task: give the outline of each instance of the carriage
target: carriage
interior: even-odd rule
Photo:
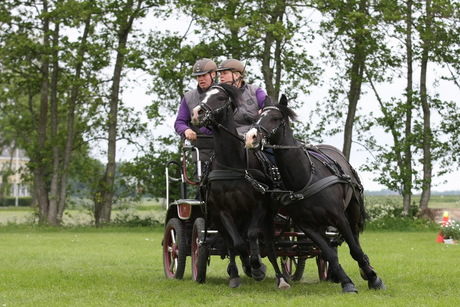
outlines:
[[[263,280],[266,276],[266,265],[260,260],[265,253],[275,270],[278,289],[286,289],[290,287],[288,280],[301,278],[307,258],[317,258],[320,280],[328,279],[341,284],[343,293],[357,293],[358,289],[338,262],[337,246],[346,241],[350,249],[350,254],[358,264],[362,278],[368,282],[369,289],[382,290],[387,288],[370,263],[369,257],[363,252],[359,240],[359,234],[364,228],[366,214],[363,199],[363,188],[356,172],[340,150],[330,145],[306,146],[294,137],[289,121],[296,118],[295,112],[287,107],[287,98],[283,95],[278,105],[266,106],[251,130],[246,133],[243,140],[238,133],[233,115],[239,105],[241,92],[232,85],[222,83],[211,86],[200,104],[193,109],[192,123],[198,127],[212,127],[215,160],[211,162],[211,171],[204,182],[206,203],[187,200],[183,192],[183,198],[173,203],[169,208],[176,208],[175,213],[167,214],[165,236],[163,243],[165,270],[167,277],[183,278],[187,254],[191,255],[193,278],[199,282],[205,282],[206,268],[212,254],[207,236],[215,226],[220,231],[214,233],[216,237],[222,236],[227,246],[230,263],[227,268],[230,279],[230,287],[239,287],[241,283],[235,258],[238,253],[242,261],[244,273],[257,281]],[[281,185],[273,184],[273,176],[268,176],[262,161],[257,155],[266,146],[272,147],[276,163],[271,169],[277,168]],[[180,179],[174,177],[186,187],[186,163],[184,158]],[[202,209],[195,217],[192,211],[197,205]],[[279,192],[286,193],[279,197],[272,197]],[[280,191],[279,187],[287,188],[287,191]],[[277,262],[281,259],[281,269]]]
[[[200,283],[204,283],[206,279],[207,266],[210,264],[211,256],[225,257],[227,250],[217,230],[213,228],[213,223],[206,215],[206,203],[188,196],[199,186],[203,166],[200,160],[200,152],[198,148],[188,143],[184,143],[182,147],[182,161],[169,161],[166,166],[166,211],[164,237],[162,242],[163,248],[163,259],[165,276],[169,278],[182,279],[185,271],[187,258],[191,257],[192,279]],[[292,280],[300,280],[303,275],[307,259],[314,258],[317,264],[319,280],[324,281],[329,280],[328,263],[323,258],[320,250],[304,233],[299,230],[285,211],[281,208],[273,221],[275,252],[284,274]],[[344,241],[335,229],[331,229],[325,233],[330,239],[331,246],[335,248]],[[197,159],[197,178],[193,178],[189,167],[192,153],[196,155]],[[172,201],[170,196],[174,187],[181,197]],[[260,257],[267,257],[266,248],[261,242]],[[264,241],[261,237],[260,242]]]

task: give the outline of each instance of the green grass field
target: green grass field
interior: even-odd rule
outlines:
[[[458,264],[460,246],[436,243],[437,232],[432,231],[418,232],[363,232],[362,244],[373,265],[386,284],[387,291],[372,291],[367,289],[367,283],[361,279],[356,265],[348,254],[347,245],[339,247],[339,256],[342,265],[359,288],[359,295],[342,295],[340,285],[329,283],[318,283],[315,260],[308,260],[303,280],[299,282],[293,282],[290,290],[282,291],[276,288],[273,269],[269,266],[267,280],[256,282],[244,276],[242,287],[235,289],[229,289],[226,271],[228,260],[213,256],[207,275],[207,284],[198,284],[191,280],[190,258],[187,264],[186,273],[183,280],[169,280],[165,278],[163,271],[161,242],[164,228],[96,228],[55,229],[21,226],[0,227],[0,306],[453,306],[458,304],[458,290],[460,286],[460,268]]]

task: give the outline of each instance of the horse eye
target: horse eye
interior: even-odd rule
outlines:
[[[225,99],[223,97],[219,97],[220,102],[221,101]]]

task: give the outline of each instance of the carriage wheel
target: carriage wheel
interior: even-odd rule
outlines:
[[[205,283],[207,267],[208,257],[208,253],[207,246],[202,243],[204,239],[205,221],[203,218],[197,218],[194,223],[193,227],[192,236],[191,250],[192,264],[192,278],[196,281],[200,283]]]
[[[319,280],[322,281],[329,281],[330,279],[329,273],[328,271],[329,267],[329,263],[320,255],[316,257],[316,261],[318,269]]]
[[[307,259],[302,257],[296,256],[282,256],[280,262],[281,260],[281,265],[283,273],[284,274],[291,280],[296,281],[300,280],[302,277],[304,272],[306,260]]]
[[[165,228],[163,247],[163,258],[164,268],[165,274],[167,278],[171,278],[182,279],[184,274],[186,262],[186,258],[187,254],[185,232],[184,227],[181,221],[177,218],[173,218],[168,221]]]

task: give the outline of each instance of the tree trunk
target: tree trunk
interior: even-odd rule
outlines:
[[[49,57],[47,53],[42,56],[41,71],[40,106],[39,116],[37,126],[37,146],[33,158],[36,165],[33,170],[34,178],[34,192],[39,205],[39,223],[43,224],[47,222],[48,212],[48,196],[46,186],[46,169],[43,161],[46,147],[47,135],[48,102],[49,88]],[[49,27],[48,6],[47,0],[43,0],[43,25],[43,44],[46,48],[49,47]]]
[[[363,76],[363,72],[365,57],[359,49],[359,43],[356,43],[355,47],[355,51],[350,77],[350,88],[348,94],[348,109],[346,121],[345,123],[344,134],[343,152],[345,156],[349,161],[350,158],[351,150],[351,146],[353,138],[353,128],[354,124],[357,105],[360,98],[362,80]]]
[[[430,32],[432,21],[431,0],[426,0],[426,10],[425,29],[421,36],[422,40],[421,67],[420,92],[423,115],[423,159],[423,175],[422,192],[420,202],[420,211],[423,212],[427,210],[431,194],[432,161],[431,146],[432,139],[430,106],[428,100],[428,96],[426,84],[427,80],[427,69],[429,57],[429,52],[431,45]]]
[[[106,171],[98,186],[98,190],[95,202],[95,221],[97,227],[110,222],[111,211],[113,200],[116,165],[116,150],[117,128],[119,98],[120,84],[127,43],[129,34],[132,29],[132,25],[134,20],[137,16],[143,0],[137,0],[137,8],[133,10],[134,3],[130,0],[124,9],[125,12],[131,12],[123,15],[123,19],[116,23],[120,25],[117,37],[118,41],[117,55],[115,65],[109,105],[108,134],[108,147]]]
[[[60,180],[61,182],[59,194],[58,213],[58,218],[62,221],[67,195],[67,189],[68,175],[72,152],[74,146],[75,118],[76,107],[78,99],[80,86],[78,84],[79,79],[80,81],[84,57],[86,50],[86,46],[89,33],[91,20],[92,16],[90,14],[85,21],[85,27],[77,54],[78,61],[75,70],[75,75],[74,82],[72,86],[71,93],[68,103],[67,130],[67,137],[64,152],[62,167],[62,174]]]
[[[412,189],[412,153],[411,146],[413,137],[412,136],[412,121],[413,99],[413,77],[412,30],[412,4],[413,6],[412,0],[408,0],[406,10],[406,32],[407,72],[406,101],[406,111],[405,132],[404,153],[403,184],[403,215],[407,216],[409,213],[411,203]]]
[[[351,147],[353,139],[353,129],[355,118],[357,105],[360,98],[361,90],[366,59],[366,48],[369,48],[365,44],[365,40],[360,33],[365,24],[365,20],[357,20],[356,23],[353,36],[352,59],[352,66],[349,73],[350,82],[350,86],[348,94],[348,110],[344,130],[343,153],[348,160],[350,159],[351,151]],[[367,8],[367,0],[361,0],[359,3],[359,11],[366,16],[368,15]]]
[[[9,178],[14,172],[12,167],[13,165],[14,154],[18,149],[15,144],[13,147],[10,147],[10,156],[8,161],[8,165],[6,167],[6,162],[1,168],[1,174],[0,195],[0,205],[2,206],[6,206],[6,197],[7,197],[10,190],[10,185]],[[3,149],[2,146],[1,148],[0,146],[0,153]]]
[[[272,32],[266,31],[264,40],[262,60],[262,70],[265,86],[267,91],[267,95],[277,101],[279,97],[279,91],[280,77],[282,68],[281,49],[281,43],[279,38],[275,38]],[[282,22],[283,16],[285,14],[286,4],[283,3],[275,7],[271,15],[270,24],[274,25],[278,22]],[[273,52],[273,47],[275,47],[275,51]]]
[[[53,61],[51,79],[50,98],[51,128],[52,158],[53,159],[52,168],[52,172],[50,188],[50,192],[48,216],[48,224],[55,226],[59,225],[60,221],[58,218],[58,206],[59,198],[58,198],[60,171],[60,160],[59,145],[57,141],[58,131],[58,99],[57,94],[59,71],[58,47],[59,43],[59,29],[60,25],[58,21],[55,25],[55,29],[52,35],[53,39],[53,48],[52,57]]]

